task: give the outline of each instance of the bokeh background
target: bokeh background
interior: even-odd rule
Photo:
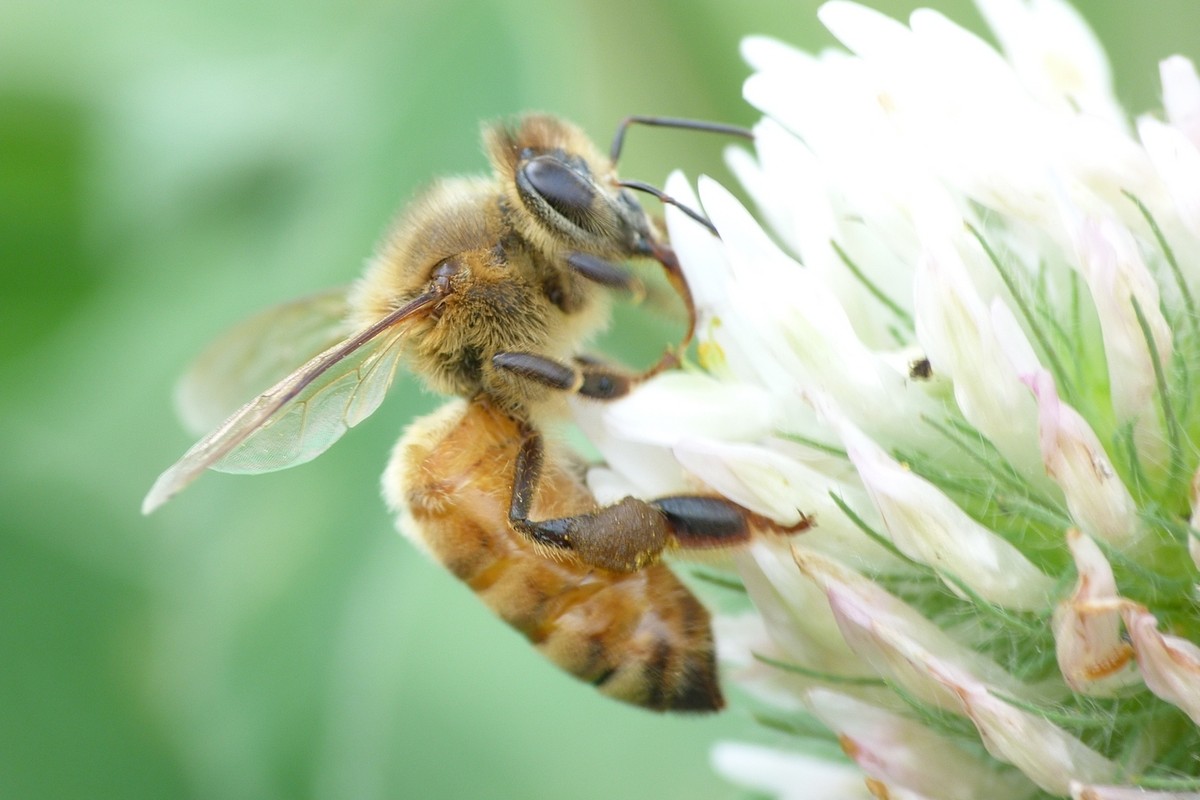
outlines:
[[[289,472],[250,478],[211,475],[150,519],[139,516],[138,503],[154,477],[190,444],[169,409],[176,374],[208,339],[252,310],[353,278],[395,209],[434,175],[483,170],[477,140],[478,122],[526,109],[550,110],[575,120],[605,143],[622,115],[653,112],[751,124],[755,115],[740,102],[739,37],[764,31],[809,48],[829,45],[810,0],[597,0],[557,3],[511,0],[164,2],[160,0],[7,0],[0,14],[0,666],[0,798],[716,798],[737,796],[708,770],[707,744],[728,735],[775,740],[742,710],[703,720],[661,718],[614,704],[560,674],[394,532],[376,489],[387,451],[404,422],[437,402],[403,379],[385,408],[318,461]],[[1200,7],[1192,0],[1101,0],[1084,8],[1115,62],[1117,93],[1131,110],[1158,107],[1157,59],[1173,52],[1200,57]],[[721,174],[720,142],[698,135],[638,130],[630,138],[622,172],[660,184],[671,167]],[[622,317],[611,348],[635,360],[662,345],[632,314]],[[934,3],[978,31],[980,19],[967,2]],[[877,8],[904,15],[917,3],[878,0]]]

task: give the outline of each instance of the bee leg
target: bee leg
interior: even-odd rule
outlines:
[[[684,352],[694,337],[697,325],[697,312],[691,291],[674,250],[668,245],[650,237],[646,241],[647,250],[646,254],[657,260],[662,267],[670,284],[684,304],[687,318],[687,328],[678,345],[666,351],[657,363],[637,376],[637,381],[643,381],[665,370],[677,367],[680,362],[679,354]]]
[[[579,394],[586,397],[603,400],[614,399],[628,393],[632,387],[634,379],[620,371],[595,362],[579,362],[575,364],[566,364],[550,358],[531,353],[515,352],[501,352],[492,357],[493,366],[522,378],[536,382],[553,389]]]
[[[814,523],[812,518],[801,513],[800,518],[794,525],[783,525],[723,498],[701,495],[680,495],[652,499],[648,503],[665,516],[671,529],[673,544],[681,548],[691,550],[722,548],[747,543],[753,531],[767,531],[777,534],[793,534],[809,529]]]
[[[635,571],[656,562],[665,548],[709,549],[739,545],[748,541],[754,530],[771,530],[777,533],[793,533],[809,528],[813,522],[803,515],[797,525],[783,526],[722,498],[686,495],[661,498],[647,502],[631,497],[586,514],[536,521],[528,518],[542,466],[543,446],[541,436],[535,429],[527,428],[516,461],[509,519],[515,529],[538,544],[555,549],[569,551],[585,563],[611,570],[626,572]]]
[[[509,520],[514,529],[534,542],[551,549],[570,552],[586,563],[614,571],[631,572],[653,563],[669,541],[670,533],[666,517],[645,502],[628,497],[618,503],[587,514],[537,521],[528,518],[542,469],[544,449],[541,435],[535,429],[527,428],[517,455],[509,514]]]
[[[645,380],[665,370],[678,366],[679,360],[677,354],[687,347],[693,337],[696,325],[696,313],[690,291],[673,250],[668,246],[647,236],[644,255],[655,258],[662,265],[670,283],[684,303],[688,319],[688,328],[679,345],[665,353],[656,364],[636,377],[635,382]],[[569,266],[581,276],[597,284],[629,293],[633,302],[642,302],[646,293],[643,283],[619,265],[585,253],[572,253],[565,258]]]
[[[641,302],[645,297],[646,291],[643,283],[622,266],[586,253],[574,252],[566,256],[566,262],[571,269],[582,277],[601,286],[626,292],[630,295],[633,302]]]

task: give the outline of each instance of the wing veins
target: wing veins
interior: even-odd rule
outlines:
[[[199,441],[157,479],[143,502],[143,513],[150,513],[188,485],[205,470],[217,464],[257,432],[271,424],[273,417],[333,367],[395,325],[431,304],[438,296],[426,293],[392,312],[353,336],[319,354],[237,411],[211,433]],[[381,356],[394,346],[394,340],[364,358],[364,362]],[[302,428],[307,425],[308,405],[312,398],[306,398],[300,406]],[[353,368],[356,375],[361,371],[362,363]]]

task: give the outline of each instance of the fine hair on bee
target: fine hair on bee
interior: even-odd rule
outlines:
[[[313,459],[379,406],[401,363],[452,402],[410,425],[392,451],[382,490],[402,532],[467,585],[496,613],[559,667],[615,699],[657,711],[706,712],[722,708],[709,612],[660,559],[664,552],[737,547],[759,532],[790,535],[812,524],[798,508],[791,520],[773,521],[706,491],[600,505],[586,486],[579,457],[545,437],[545,427],[573,396],[604,402],[621,398],[650,377],[674,366],[695,332],[696,314],[683,272],[666,236],[630,190],[648,192],[667,204],[681,205],[650,185],[618,178],[615,167],[628,128],[635,124],[698,130],[751,138],[742,128],[664,117],[630,117],[622,122],[606,156],[576,126],[551,115],[529,114],[483,127],[490,176],[438,180],[405,209],[377,249],[364,274],[348,291],[325,293],[263,312],[234,329],[188,373],[183,394],[192,419],[220,420],[233,389],[271,385],[229,416],[159,477],[142,505],[149,514],[209,469],[254,473],[286,468]],[[656,262],[684,304],[688,325],[679,343],[648,368],[634,372],[586,354],[585,345],[607,322],[612,295],[637,295],[642,286],[628,262]],[[311,344],[308,357],[281,369],[269,343]],[[690,208],[683,212],[715,233],[710,222]]]

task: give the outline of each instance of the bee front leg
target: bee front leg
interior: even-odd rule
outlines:
[[[795,526],[782,526],[722,498],[694,495],[675,496],[646,501],[631,497],[589,513],[537,521],[528,518],[542,468],[544,448],[541,436],[535,429],[527,428],[516,461],[509,519],[514,529],[539,544],[557,550],[568,551],[586,563],[612,571],[629,572],[643,568],[657,561],[665,548],[714,549],[747,543],[755,529],[784,533],[798,532],[810,526],[811,521],[805,516]]]
[[[664,354],[657,363],[637,376],[635,381],[643,381],[661,372],[679,366],[678,354],[685,350],[694,337],[697,321],[697,315],[691,292],[673,249],[647,233],[636,255],[654,258],[661,265],[668,280],[684,304],[688,322],[686,332],[678,345]],[[645,286],[623,266],[586,253],[576,252],[568,255],[565,262],[577,274],[599,285],[627,292],[635,302],[640,302],[645,297]]]

